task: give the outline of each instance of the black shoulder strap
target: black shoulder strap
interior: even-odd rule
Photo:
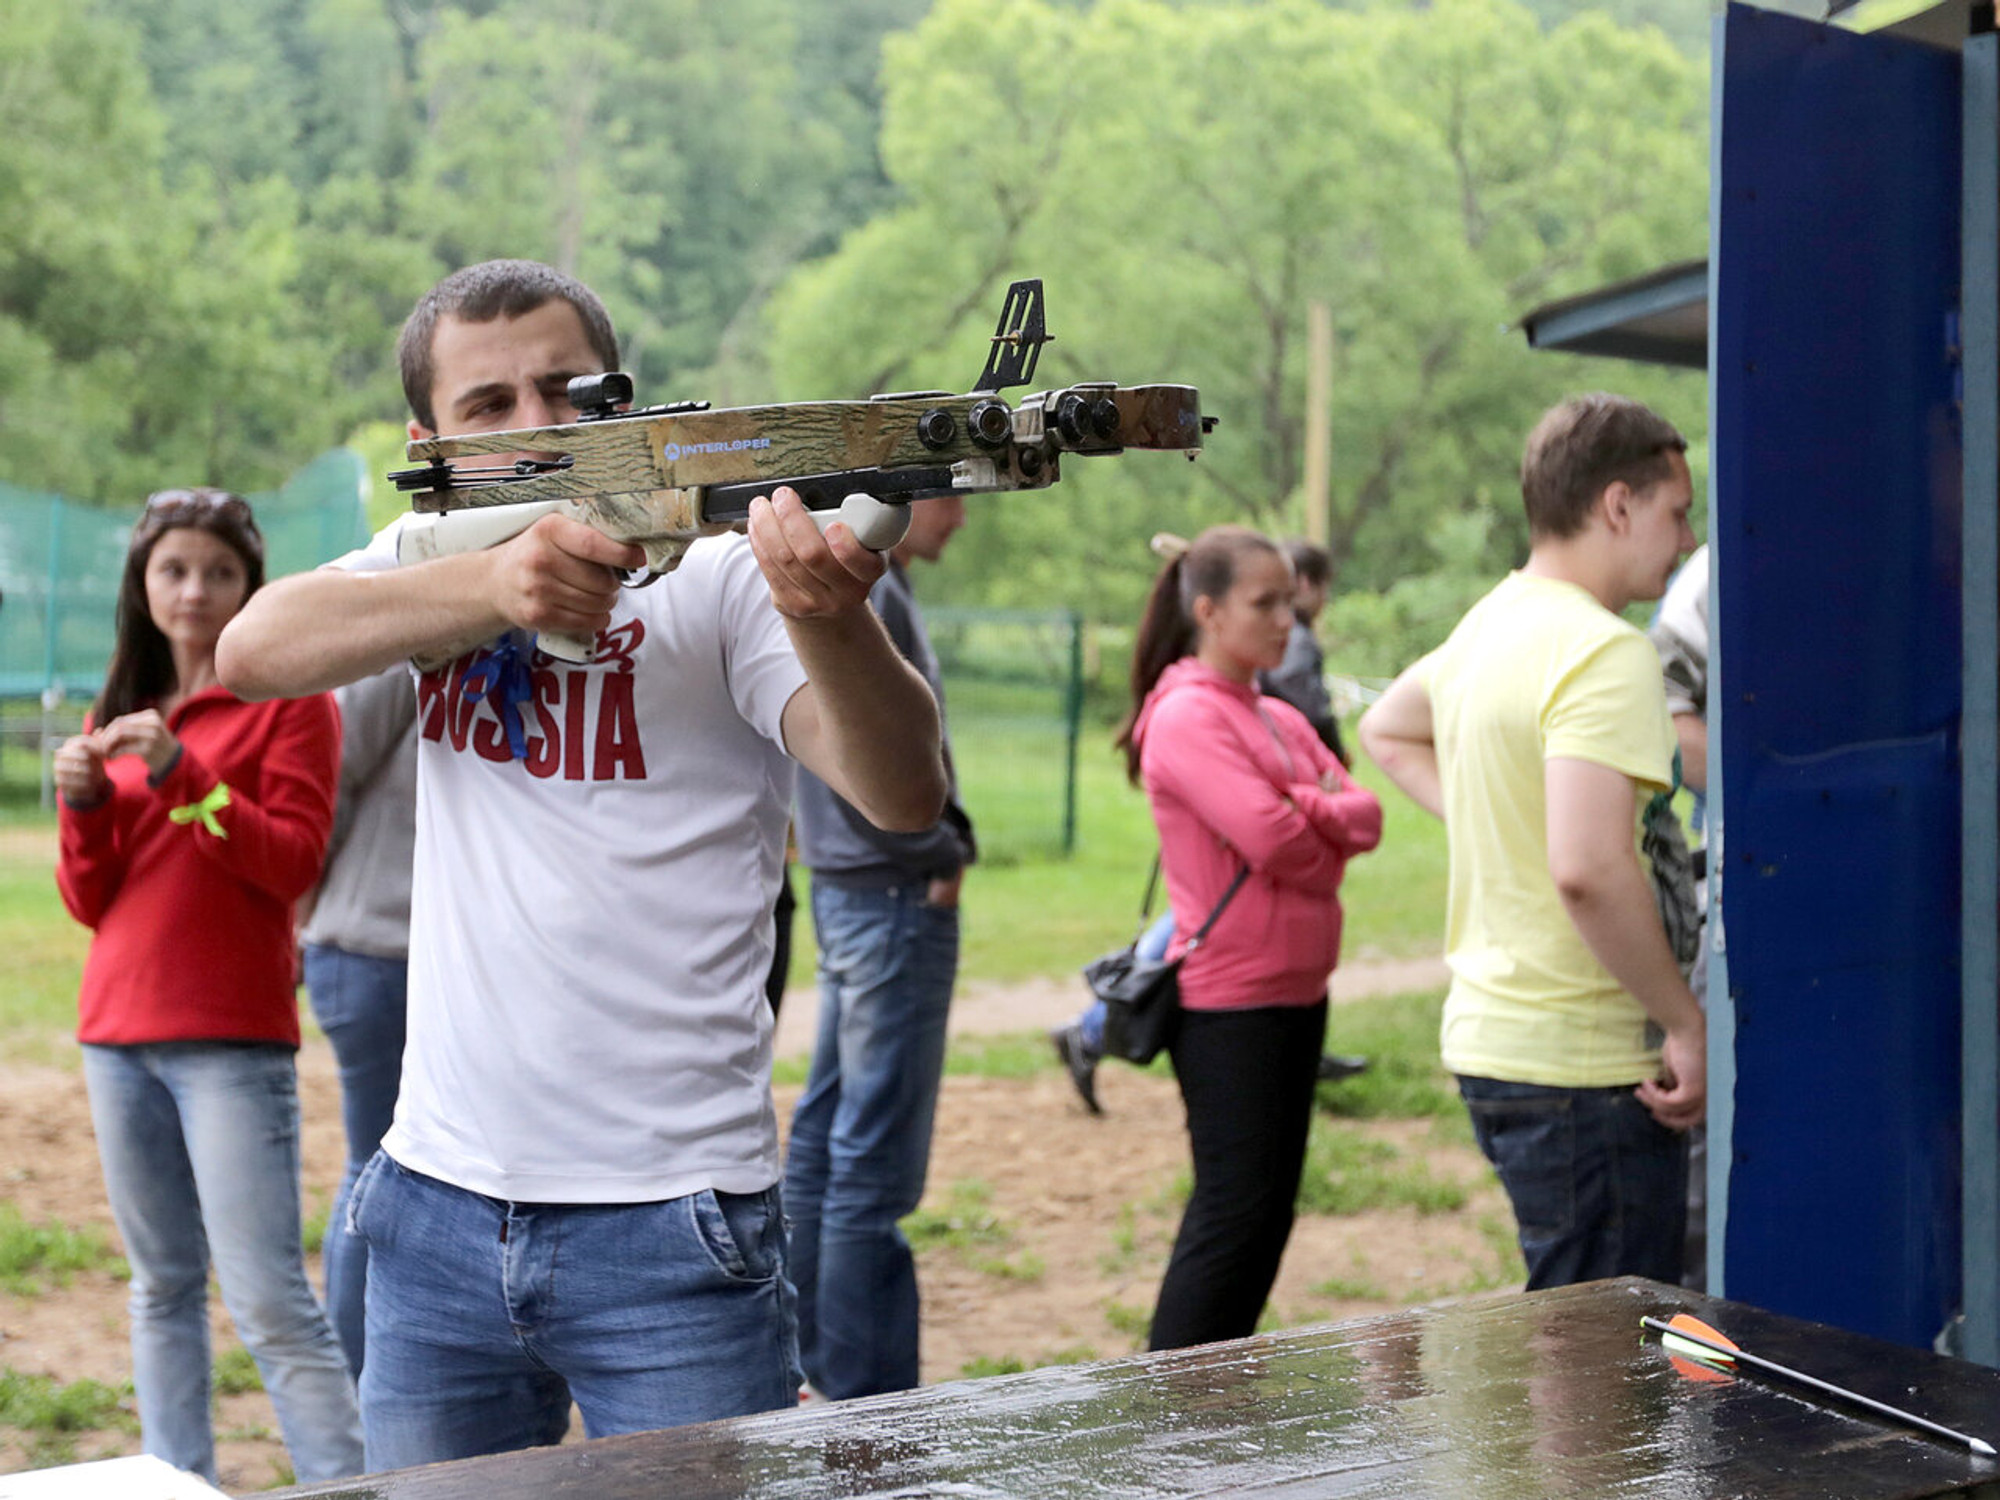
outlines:
[[[1183,959],[1202,944],[1210,930],[1248,877],[1250,870],[1247,863],[1241,867],[1200,928],[1189,941],[1182,955]]]

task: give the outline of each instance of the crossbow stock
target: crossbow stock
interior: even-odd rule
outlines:
[[[1011,284],[986,365],[971,393],[903,392],[866,399],[714,409],[702,401],[629,409],[633,382],[619,371],[577,378],[567,388],[579,420],[563,426],[419,439],[408,444],[408,458],[423,465],[389,475],[418,513],[401,534],[398,553],[404,562],[495,545],[549,513],[564,513],[645,551],[651,575],[670,573],[695,539],[737,528],[747,517],[751,500],[784,484],[795,490],[821,527],[844,519],[863,544],[884,551],[903,537],[911,501],[945,494],[1042,489],[1058,481],[1062,455],[1095,456],[1142,448],[1196,454],[1216,419],[1201,415],[1197,389],[1180,385],[1124,386],[1093,381],[1026,396],[1010,407],[997,393],[1030,382],[1046,333],[1039,279]],[[543,638],[543,649],[576,661],[588,656],[588,644]],[[481,466],[450,461],[505,454],[510,462]]]

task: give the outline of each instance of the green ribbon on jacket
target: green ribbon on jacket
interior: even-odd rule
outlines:
[[[184,825],[199,822],[212,836],[227,840],[228,834],[218,821],[216,813],[230,805],[231,799],[230,790],[226,783],[219,782],[208,794],[198,801],[169,809],[168,816],[173,823]]]

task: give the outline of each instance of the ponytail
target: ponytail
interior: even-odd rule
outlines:
[[[1152,538],[1151,548],[1167,559],[1147,597],[1134,646],[1130,679],[1131,700],[1113,743],[1125,753],[1128,777],[1133,786],[1140,784],[1140,751],[1134,735],[1144,705],[1167,668],[1196,649],[1197,636],[1192,603],[1200,597],[1218,598],[1227,593],[1236,576],[1238,558],[1250,552],[1278,553],[1276,545],[1259,533],[1240,526],[1216,526],[1204,531],[1191,543],[1165,532]]]
[[[1145,603],[1134,647],[1130,675],[1130,701],[1113,743],[1125,753],[1128,778],[1135,787],[1140,781],[1139,750],[1133,735],[1141,708],[1167,667],[1194,649],[1194,624],[1181,602],[1185,552],[1174,552],[1158,574]]]

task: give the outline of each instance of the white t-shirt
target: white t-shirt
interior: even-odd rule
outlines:
[[[513,758],[494,690],[475,700],[464,688],[471,657],[419,675],[419,782],[406,1053],[388,1153],[408,1168],[501,1200],[548,1203],[645,1203],[703,1190],[759,1192],[779,1177],[775,1110],[770,1099],[771,1023],[763,994],[794,774],[781,743],[781,710],[806,679],[744,538],[700,540],[672,576],[622,595],[590,665],[576,666],[524,649],[533,691],[517,712],[526,759]],[[395,523],[334,565],[363,571],[393,564]]]

